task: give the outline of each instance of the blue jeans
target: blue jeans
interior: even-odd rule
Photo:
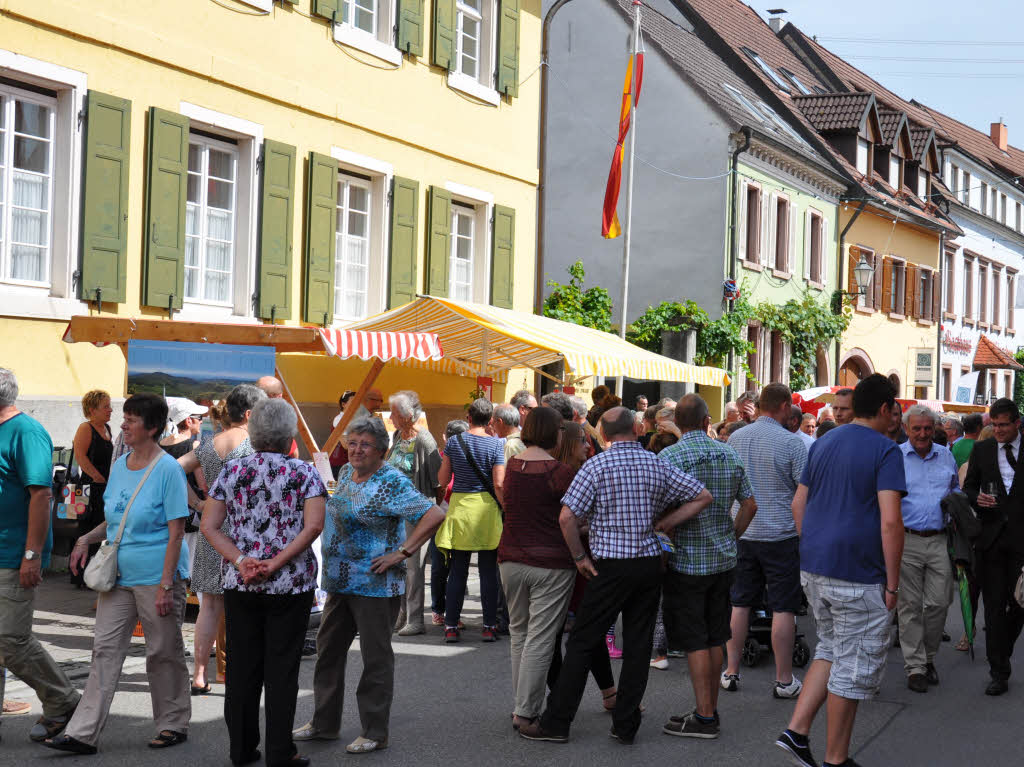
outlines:
[[[464,601],[472,551],[451,550],[450,555],[450,570],[447,583],[445,622],[446,627],[458,626]],[[483,625],[495,627],[498,589],[497,560],[497,550],[477,551],[483,618]]]

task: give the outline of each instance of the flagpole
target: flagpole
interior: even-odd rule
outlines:
[[[632,43],[633,77],[630,87],[631,94],[630,103],[630,121],[629,150],[627,160],[627,174],[625,222],[623,231],[624,235],[620,326],[619,335],[624,340],[626,336],[631,236],[631,227],[636,137],[636,129],[638,64],[641,0],[634,0],[634,13]],[[624,379],[621,375],[616,378],[617,393],[620,398],[624,396]]]

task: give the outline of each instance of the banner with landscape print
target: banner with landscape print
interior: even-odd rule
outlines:
[[[253,383],[262,376],[275,374],[275,349],[271,347],[158,341],[130,341],[128,347],[127,393],[132,394],[147,392],[169,397],[185,397],[198,403],[209,404],[222,399],[239,383]]]

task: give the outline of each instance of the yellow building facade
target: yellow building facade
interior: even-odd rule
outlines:
[[[83,392],[98,387],[123,396],[126,365],[121,350],[60,343],[68,317],[78,314],[159,317],[190,321],[344,325],[428,293],[533,310],[539,106],[541,25],[539,0],[373,0],[356,4],[347,0],[109,0],[3,0],[0,10],[0,164],[6,174],[0,202],[0,359],[18,375],[22,399],[71,414]],[[312,375],[306,362],[284,360],[298,400],[327,403],[358,383],[358,365]],[[425,380],[424,403],[459,400],[475,383]],[[395,373],[384,384],[410,389],[409,377]],[[512,374],[508,385],[521,386],[528,376]]]

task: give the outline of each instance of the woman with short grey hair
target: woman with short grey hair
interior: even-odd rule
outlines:
[[[424,413],[417,392],[405,390],[389,396],[392,422],[395,428],[391,445],[386,456],[387,462],[403,473],[423,496],[433,503],[438,500],[438,475],[441,464],[441,458],[434,438],[420,421]],[[396,626],[399,636],[409,636],[425,633],[423,612],[424,604],[424,550],[420,550],[407,561],[406,585]],[[411,536],[412,530],[407,522],[406,534]]]
[[[432,501],[423,496],[404,473],[385,460],[389,437],[382,422],[375,417],[356,418],[348,430],[349,462],[339,472],[337,487],[329,500],[322,541],[322,588],[328,593],[317,637],[317,659],[313,677],[314,709],[312,721],[292,733],[295,740],[338,739],[344,693],[344,677],[349,648],[358,632],[363,669],[356,693],[362,732],[346,749],[350,753],[365,753],[388,746],[390,709],[394,684],[394,656],[390,641],[405,586],[405,563],[433,535],[445,515]]]
[[[316,585],[317,561],[311,546],[323,529],[326,489],[316,469],[309,463],[288,457],[298,421],[293,407],[282,399],[263,399],[254,406],[248,420],[249,438],[255,452],[226,462],[209,493],[201,524],[202,533],[221,559],[227,642],[227,669],[224,713],[229,735],[229,756],[236,766],[258,760],[260,696],[266,690],[266,763],[270,765],[307,764],[309,760],[298,755],[292,737],[302,649]]]
[[[19,392],[19,388],[15,374],[10,369],[4,368],[0,368],[0,408],[9,407],[16,403]]]

